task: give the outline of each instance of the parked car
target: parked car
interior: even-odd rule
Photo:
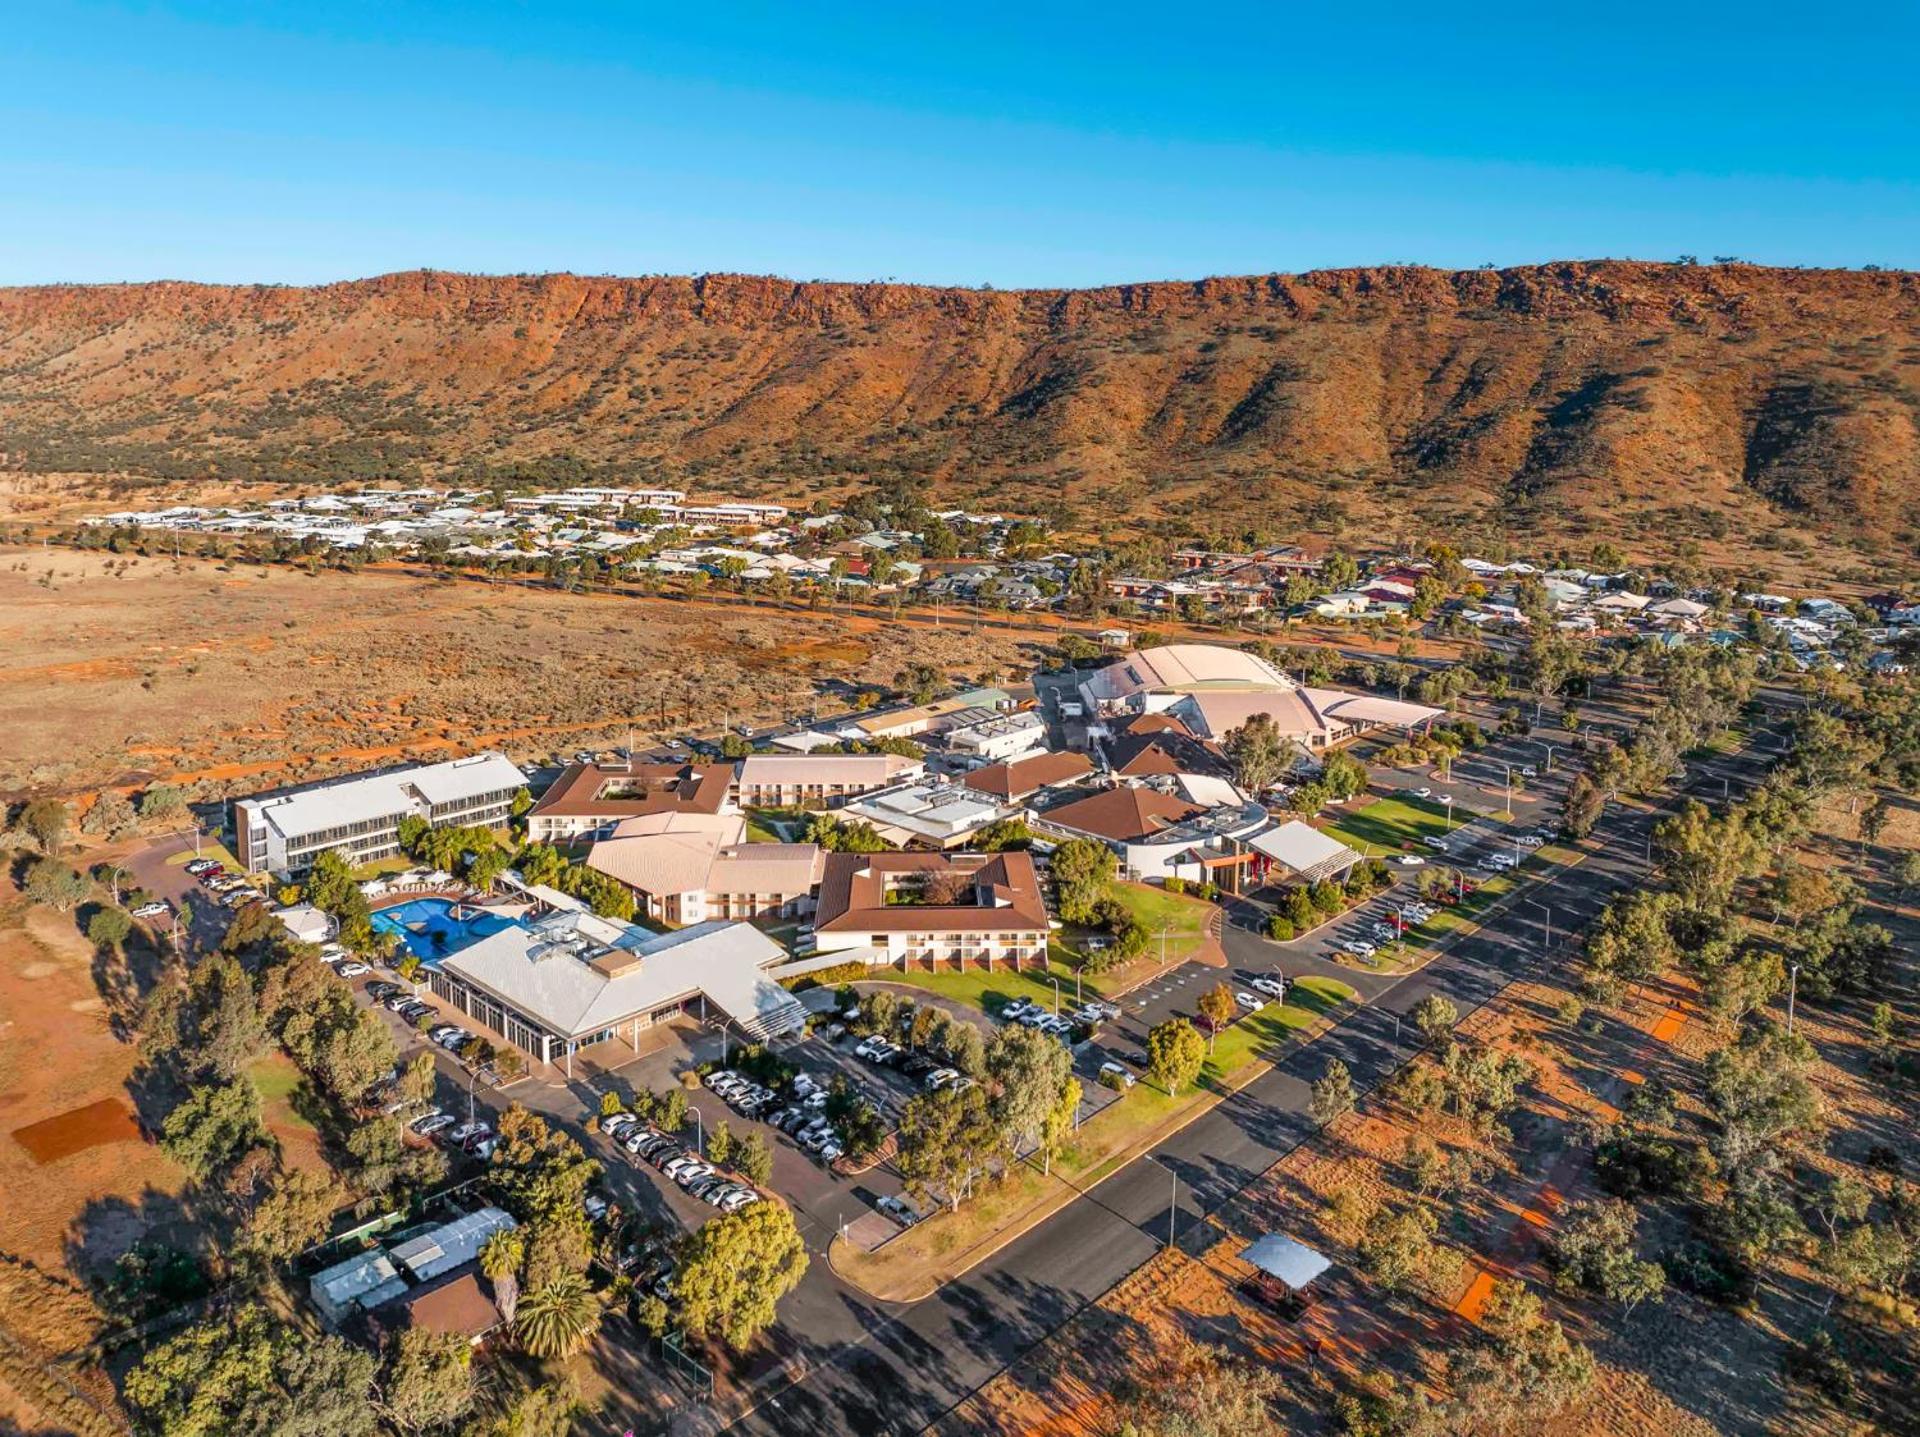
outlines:
[[[488,1124],[482,1121],[472,1120],[458,1124],[448,1134],[448,1141],[463,1144],[467,1139],[488,1128]]]
[[[951,1068],[939,1068],[925,1075],[924,1085],[928,1091],[935,1091],[945,1086],[961,1076],[958,1070]]]
[[[372,971],[368,964],[356,960],[342,965],[337,970],[342,977],[350,979],[366,975]]]
[[[417,1121],[412,1125],[413,1131],[422,1136],[430,1137],[444,1129],[454,1125],[457,1120],[452,1114],[439,1113]]]
[[[1395,862],[1404,867],[1416,867],[1425,866],[1426,858],[1416,854],[1403,854],[1396,857]]]
[[[169,905],[164,901],[155,900],[141,905],[131,910],[131,916],[138,918],[145,918],[161,916],[170,911]]]
[[[1265,1006],[1264,1000],[1255,994],[1244,990],[1237,990],[1234,994],[1234,1001],[1241,1008],[1248,1011],[1257,1011]]]
[[[1378,952],[1374,944],[1363,940],[1348,940],[1344,945],[1348,951],[1362,957],[1368,957]]]
[[[717,1089],[724,1082],[738,1080],[738,1075],[730,1070],[722,1069],[717,1069],[706,1074],[702,1081],[709,1089]]]
[[[854,1056],[870,1061],[875,1061],[882,1052],[889,1046],[884,1039],[875,1036],[868,1038],[856,1047]]]
[[[1433,791],[1430,787],[1423,786],[1412,790],[1412,797],[1422,800],[1432,799]]]
[[[616,1113],[601,1119],[600,1126],[602,1132],[611,1137],[617,1137],[620,1133],[633,1126],[639,1120],[631,1113]]]
[[[1000,1011],[1001,1018],[1006,1021],[1018,1021],[1028,1012],[1032,1010],[1037,1006],[1029,999],[1022,997],[1013,1000],[1004,1005]]]
[[[204,858],[197,858],[187,861],[184,865],[184,869],[187,873],[196,877],[215,867],[219,866],[215,860]]]
[[[1532,765],[1524,765],[1521,770],[1522,775],[1527,778],[1537,778],[1538,774],[1536,766]],[[1681,770],[1679,776],[1684,777],[1685,771]]]
[[[718,1204],[722,1211],[729,1214],[737,1212],[761,1200],[761,1194],[749,1188],[741,1188],[726,1195]]]
[[[1282,977],[1276,975],[1257,977],[1251,980],[1250,986],[1257,991],[1278,998],[1284,998],[1286,991],[1286,980]]]
[[[1132,1088],[1136,1080],[1133,1074],[1122,1064],[1117,1061],[1108,1060],[1100,1065],[1098,1076],[1104,1080],[1110,1078],[1125,1088]]]
[[[891,1195],[883,1195],[875,1201],[875,1208],[903,1228],[911,1227],[920,1220],[920,1216],[916,1210],[901,1198]]]

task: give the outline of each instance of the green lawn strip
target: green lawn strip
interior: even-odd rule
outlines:
[[[1410,929],[1402,941],[1407,952],[1418,952],[1434,946],[1475,924],[1486,911],[1521,887],[1520,879],[1512,872],[1505,872],[1476,880],[1479,887],[1456,905],[1439,907],[1435,915],[1417,928]],[[1529,852],[1519,873],[1539,878],[1543,868],[1569,865],[1579,856],[1576,851],[1553,845]]]
[[[1031,1163],[1022,1163],[955,1212],[939,1212],[870,1255],[845,1249],[834,1260],[840,1274],[867,1287],[926,1276],[928,1265],[969,1253],[1053,1198],[1067,1199],[1064,1183],[1083,1190],[1134,1159],[1142,1139],[1159,1131],[1173,1132],[1221,1097],[1223,1084],[1257,1060],[1272,1060],[1287,1042],[1353,996],[1353,990],[1333,979],[1309,978],[1292,985],[1290,1001],[1272,1005],[1221,1034],[1200,1081],[1174,1096],[1143,1081],[1082,1125],[1056,1159],[1050,1178]],[[941,1282],[957,1273],[938,1274]]]
[[[1122,882],[1112,885],[1111,893],[1148,932],[1156,942],[1164,927],[1170,939],[1183,937],[1198,938],[1204,931],[1213,906],[1199,899],[1139,884]]]
[[[1354,997],[1354,990],[1339,981],[1322,977],[1304,977],[1289,985],[1289,997],[1284,1003],[1269,1003],[1266,1007],[1235,1022],[1213,1040],[1213,1049],[1202,1069],[1201,1082],[1215,1084],[1225,1081],[1254,1059],[1272,1059],[1298,1031],[1308,1027],[1336,1007]]]
[[[1076,998],[1075,969],[1056,961],[1040,967],[1017,970],[1006,966],[992,971],[976,969],[955,972],[889,971],[884,981],[919,987],[988,1012],[996,1012],[1004,1003],[1023,997],[1052,1008],[1056,989],[1050,978],[1058,976],[1061,1007],[1070,1006]],[[1077,990],[1086,997],[1101,996],[1100,979],[1085,978]]]
[[[1401,851],[1425,837],[1443,834],[1449,829],[1445,805],[1426,800],[1392,797],[1379,799],[1356,811],[1342,814],[1322,830],[1358,851],[1371,849],[1375,854]],[[1455,805],[1456,828],[1476,815]]]

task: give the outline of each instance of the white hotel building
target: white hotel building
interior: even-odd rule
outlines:
[[[526,787],[526,775],[502,754],[490,752],[445,762],[350,777],[233,801],[234,850],[247,872],[303,873],[327,849],[339,849],[351,865],[399,853],[398,832],[401,819],[413,814],[433,826],[496,826],[506,823],[516,794]]]

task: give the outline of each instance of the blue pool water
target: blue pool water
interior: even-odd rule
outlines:
[[[509,926],[512,920],[436,898],[421,898],[378,911],[371,916],[375,931],[394,931],[408,951],[431,964]]]

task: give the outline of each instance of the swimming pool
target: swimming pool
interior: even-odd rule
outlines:
[[[511,919],[439,898],[420,898],[374,912],[371,920],[376,931],[394,932],[408,951],[431,964],[511,925]]]

